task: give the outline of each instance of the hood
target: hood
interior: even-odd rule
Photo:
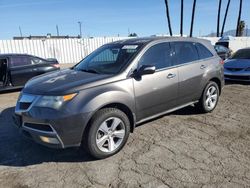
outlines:
[[[240,68],[242,69],[250,67],[250,60],[246,59],[229,59],[225,61],[224,67],[227,68]]]
[[[55,72],[42,75],[34,78],[27,82],[23,90],[23,92],[32,94],[41,95],[60,95],[67,94],[79,91],[80,90],[95,86],[99,83],[97,81],[103,80],[111,77],[112,75],[97,74],[78,71],[70,69],[66,69],[64,70]]]

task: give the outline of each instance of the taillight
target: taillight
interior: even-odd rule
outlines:
[[[53,64],[53,67],[58,68],[60,68],[60,65],[58,64]]]
[[[220,62],[221,65],[224,65],[224,60],[221,59]]]

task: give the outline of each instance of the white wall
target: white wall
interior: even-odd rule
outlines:
[[[24,53],[33,55],[38,56],[44,58],[55,58],[61,63],[76,63],[78,62],[90,53],[99,47],[107,43],[119,40],[126,39],[125,37],[99,37],[97,38],[75,39],[57,39],[35,40],[0,40],[0,54],[11,53]]]
[[[234,52],[242,48],[245,48],[250,47],[250,37],[229,37],[229,48]],[[213,45],[217,42],[218,42],[220,38],[214,37],[200,37],[204,39],[210,40]]]
[[[78,62],[90,53],[102,45],[111,42],[124,39],[128,37],[96,37],[98,38],[74,39],[57,39],[35,40],[0,40],[0,54],[9,53],[25,53],[45,58],[55,58],[61,63],[76,63]],[[250,47],[250,37],[237,37],[232,39],[230,43],[230,48],[235,51],[241,48]],[[220,39],[215,37],[202,37],[205,39],[210,40],[213,45]]]
[[[216,41],[217,43],[220,38],[218,37],[201,37],[199,38],[205,39],[211,41],[212,45],[215,45]]]

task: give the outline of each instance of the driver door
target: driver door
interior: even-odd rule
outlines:
[[[160,113],[168,110],[175,107],[176,105],[178,93],[178,72],[177,68],[171,68],[172,64],[171,56],[172,56],[171,48],[168,42],[156,44],[151,47],[144,53],[139,61],[139,67],[143,65],[152,65],[156,67],[156,73],[148,75],[143,75],[136,79],[133,79],[134,85],[135,96],[136,104],[137,120],[139,121],[143,119]]]

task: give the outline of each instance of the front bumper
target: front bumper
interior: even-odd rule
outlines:
[[[250,76],[235,75],[225,75],[224,78],[225,76],[225,80],[230,81],[239,81],[250,82]]]
[[[32,103],[36,100],[31,101],[27,101],[31,103],[25,110],[20,108],[22,100],[21,98],[17,104],[14,117],[13,118],[15,124],[21,131],[25,136],[31,139],[40,144],[53,148],[64,148],[80,146],[81,145],[83,132],[87,124],[90,113],[77,113],[71,110],[68,110],[66,105],[61,111],[48,108],[35,107]]]
[[[47,124],[39,123],[35,120],[32,121],[32,123],[23,122],[22,120],[22,116],[15,114],[14,116],[13,114],[13,119],[16,126],[20,129],[24,136],[28,138],[33,140],[38,143],[52,148],[65,148],[65,145],[59,135],[51,125]],[[50,129],[46,128],[47,129],[43,129],[42,126],[45,127],[50,127]]]
[[[239,71],[230,71],[226,69],[224,71],[224,76],[225,80],[230,81],[239,81],[250,82],[250,71],[243,71],[245,70]]]

